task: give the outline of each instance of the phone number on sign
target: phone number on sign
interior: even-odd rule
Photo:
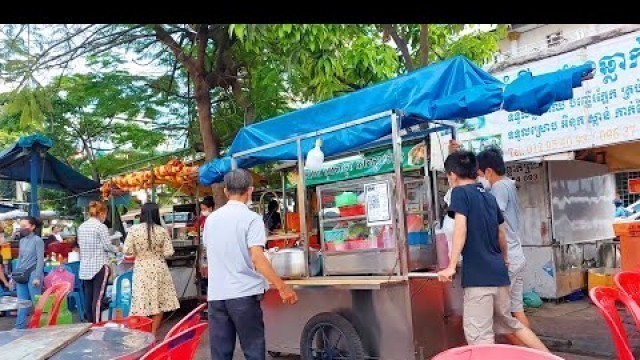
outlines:
[[[529,156],[548,154],[560,151],[565,151],[591,147],[597,144],[606,144],[631,140],[635,139],[640,127],[635,124],[616,128],[596,130],[591,133],[572,136],[565,136],[545,141],[541,141],[522,145],[518,147],[509,147],[505,149],[508,155],[513,158],[521,158]]]

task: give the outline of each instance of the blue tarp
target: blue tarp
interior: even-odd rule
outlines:
[[[0,213],[4,213],[12,211],[19,210],[17,207],[3,204],[0,204]]]
[[[101,184],[83,175],[59,160],[52,155],[46,152],[53,144],[52,140],[39,134],[20,138],[19,141],[0,153],[0,180],[22,181],[29,182],[30,178],[31,154],[34,150],[43,153],[42,161],[40,165],[41,176],[38,179],[38,185],[48,188],[63,190],[72,194],[78,194],[98,189]]]
[[[525,76],[510,85],[506,85],[465,58],[460,56],[416,70],[404,75],[349,94],[242,128],[232,143],[229,154],[234,154],[317,131],[390,110],[401,110],[407,115],[415,115],[402,123],[403,128],[430,120],[461,120],[494,112],[503,108],[510,111],[519,110],[536,114],[544,112],[556,101],[566,100],[572,98],[572,89],[581,85],[582,78],[593,70],[590,64],[576,67],[541,76]],[[390,134],[391,126],[387,117],[319,136],[323,139],[322,149],[326,156],[336,155],[370,143]],[[239,168],[248,168],[265,162],[297,159],[297,143],[289,143],[237,159]],[[231,168],[231,160],[229,156],[204,164],[200,169],[200,184],[207,185],[220,181]],[[309,138],[302,141],[303,153],[307,152],[314,146],[315,138]]]

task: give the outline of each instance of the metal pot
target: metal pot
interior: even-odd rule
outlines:
[[[305,258],[304,249],[299,247],[289,248],[284,249],[274,248],[269,251],[269,256],[273,267],[278,274],[284,278],[300,278],[304,277],[305,271]],[[320,259],[318,251],[314,249],[309,249],[309,267],[310,275],[313,276],[319,275],[320,271]]]

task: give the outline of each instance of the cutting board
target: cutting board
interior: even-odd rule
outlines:
[[[65,325],[26,330],[20,330],[23,335],[10,342],[0,347],[0,352],[2,360],[43,360],[47,359],[83,335],[91,328],[91,324],[76,324],[72,325]]]

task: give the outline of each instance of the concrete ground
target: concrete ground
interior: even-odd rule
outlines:
[[[550,349],[561,352],[587,356],[598,359],[616,359],[615,347],[607,326],[595,307],[588,299],[558,304],[550,303],[545,303],[541,309],[526,309],[533,329],[547,345]],[[623,308],[619,308],[619,312],[625,326],[630,345],[637,359],[640,354],[640,333],[636,328],[631,318]],[[573,359],[568,354],[566,359]]]
[[[592,304],[586,300],[560,304],[546,303],[540,309],[527,309],[527,313],[531,322],[533,329],[554,353],[567,360],[592,360],[615,359],[615,349],[606,325]],[[640,333],[636,330],[630,317],[621,312],[629,335],[629,340],[636,356],[640,355]],[[163,338],[167,331],[180,319],[187,313],[189,309],[184,309],[168,316],[161,327],[159,337]],[[195,358],[199,360],[209,359],[209,345],[208,336],[205,332]],[[16,321],[14,316],[0,317],[0,331],[11,329]],[[238,348],[233,360],[243,360],[244,358]],[[291,356],[283,359],[300,359],[297,357]]]

